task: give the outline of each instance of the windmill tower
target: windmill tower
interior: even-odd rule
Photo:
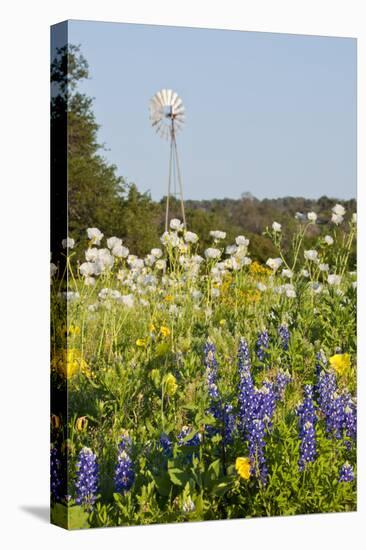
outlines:
[[[169,89],[162,89],[151,98],[149,106],[150,112],[150,121],[157,134],[170,141],[169,172],[165,219],[165,231],[167,231],[169,226],[169,203],[172,196],[180,200],[182,219],[185,228],[186,224],[184,205],[182,181],[178,153],[176,138],[176,133],[182,129],[185,119],[185,109],[181,100],[177,93]]]

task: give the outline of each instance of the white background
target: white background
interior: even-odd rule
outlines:
[[[49,488],[48,468],[49,452],[48,310],[49,246],[49,25],[70,18],[295,33],[358,37],[358,116],[359,277],[359,281],[365,281],[365,188],[366,19],[362,12],[363,0],[257,0],[253,2],[228,0],[224,2],[183,0],[118,1],[102,0],[47,2],[14,0],[1,6],[1,86],[0,122],[1,158],[0,242],[1,258],[0,268],[1,340],[0,380],[1,431],[0,436],[0,539],[3,548],[82,548],[120,547],[137,548],[143,545],[152,548],[171,546],[175,548],[204,547],[307,549],[361,547],[366,525],[361,523],[365,510],[365,368],[365,285],[359,287],[359,508],[357,513],[308,516],[274,519],[240,520],[200,524],[140,527],[67,532],[48,524],[47,511]]]

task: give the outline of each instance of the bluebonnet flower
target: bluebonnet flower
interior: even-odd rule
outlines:
[[[172,455],[172,446],[173,446],[172,442],[169,437],[165,434],[163,432],[160,437],[159,441],[163,451],[163,453],[166,457],[170,458]]]
[[[211,399],[217,399],[219,396],[217,386],[217,371],[216,350],[214,345],[210,342],[206,342],[204,349],[204,361],[206,369],[206,377],[209,395]]]
[[[235,426],[235,416],[232,412],[233,408],[231,404],[223,402],[220,396],[217,386],[218,367],[216,357],[216,351],[215,347],[211,342],[207,342],[204,351],[204,361],[206,369],[206,377],[208,392],[211,401],[209,411],[221,424],[221,430],[224,445],[228,444],[232,441],[232,437]],[[221,431],[211,426],[207,426],[206,431],[208,435],[213,435]]]
[[[50,452],[50,477],[51,493],[52,497],[55,501],[59,501],[61,497],[60,493],[62,484],[61,467],[61,462],[57,448],[53,447]]]
[[[267,351],[269,347],[269,337],[268,332],[269,331],[265,330],[258,334],[256,346],[256,353],[258,358],[262,363],[267,357]]]
[[[307,463],[315,461],[316,455],[316,442],[315,425],[317,420],[315,408],[313,400],[313,389],[311,385],[306,385],[304,391],[305,396],[303,401],[298,407],[296,412],[299,417],[299,437],[301,441],[300,448],[300,457],[298,463],[300,471],[302,471]]]
[[[178,443],[180,446],[184,445],[191,446],[195,447],[200,445],[201,441],[201,437],[199,433],[194,434],[191,438],[188,437],[191,432],[191,428],[187,426],[183,426],[180,432],[177,437],[178,441]]]
[[[347,436],[356,441],[357,431],[357,408],[355,400],[349,395],[345,396],[344,420],[344,426]]]
[[[287,352],[289,345],[290,333],[288,328],[287,325],[281,324],[278,329],[278,334],[279,334],[283,349]]]
[[[274,386],[275,396],[277,400],[282,399],[284,395],[286,387],[291,381],[291,376],[289,372],[281,370],[277,373]]]
[[[340,468],[339,475],[339,482],[350,482],[354,480],[354,474],[353,467],[348,463],[350,462],[347,462],[343,464],[344,465]]]
[[[96,456],[91,449],[85,447],[80,451],[77,465],[77,478],[75,483],[76,491],[76,504],[83,505],[87,508],[91,509],[95,503],[98,490],[99,468],[97,463]]]
[[[266,485],[268,472],[264,455],[265,441],[265,430],[271,426],[271,420],[275,411],[276,401],[275,387],[272,382],[265,381],[259,391],[255,386],[252,378],[249,351],[246,341],[242,339],[239,346],[238,356],[239,378],[239,393],[238,397],[239,405],[239,412],[240,430],[244,438],[249,443],[249,455],[251,463],[251,473],[259,477],[262,483]]]
[[[117,464],[115,470],[114,479],[115,491],[118,493],[126,493],[132,486],[135,479],[134,466],[130,454],[132,446],[132,442],[131,438],[127,432],[122,432],[121,439],[118,448]]]
[[[254,475],[260,478],[261,482],[265,485],[267,480],[268,471],[264,454],[265,442],[264,438],[265,436],[265,425],[263,420],[259,419],[253,419],[248,430],[249,450],[249,454],[251,465],[251,475]]]

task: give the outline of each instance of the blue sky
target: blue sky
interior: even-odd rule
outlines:
[[[72,21],[69,25],[69,42],[79,44],[90,65],[90,79],[81,84],[80,90],[94,97],[94,111],[100,127],[99,138],[107,147],[106,158],[117,165],[119,174],[137,185],[140,191],[149,191],[155,200],[166,194],[169,144],[157,136],[150,126],[148,108],[149,100],[154,93],[164,87],[171,88],[181,96],[186,107],[187,121],[184,130],[178,137],[185,198],[204,199],[230,197],[235,199],[247,190],[257,197],[303,196],[315,198],[325,194],[338,198],[350,198],[356,195],[356,39],[199,29],[95,22]]]

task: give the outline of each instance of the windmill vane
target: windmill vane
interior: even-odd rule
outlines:
[[[182,101],[176,92],[170,89],[162,89],[151,98],[149,106],[150,114],[150,121],[152,126],[160,137],[170,140],[169,176],[168,181],[168,189],[166,205],[165,227],[165,231],[168,231],[170,198],[173,195],[180,198],[182,219],[184,227],[186,228],[182,181],[179,162],[176,138],[176,133],[182,130],[185,120],[185,109]],[[179,191],[176,190],[177,180],[178,182]],[[173,185],[174,192],[172,192],[172,179]]]

